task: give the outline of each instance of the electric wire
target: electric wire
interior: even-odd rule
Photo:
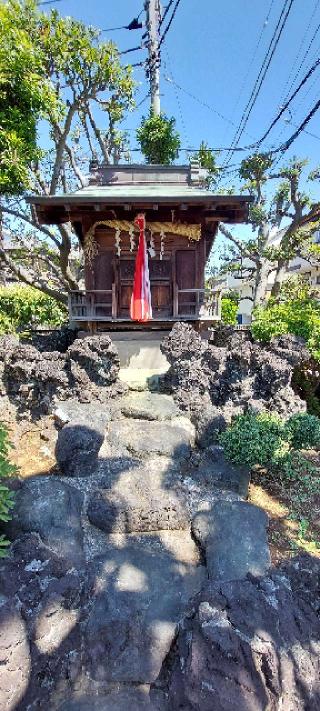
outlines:
[[[270,66],[284,29],[294,2],[293,0],[285,0],[282,9],[281,13],[262,64],[255,82],[249,99],[243,112],[238,128],[232,141],[232,146],[238,143],[244,131],[263,84]],[[226,165],[231,158],[232,154],[232,149],[229,155],[226,159]]]
[[[232,115],[233,115],[238,105],[239,101],[244,89],[246,84],[253,64],[256,58],[258,50],[259,49],[264,32],[266,26],[267,26],[270,16],[274,4],[274,0],[271,0],[268,11],[262,26],[256,45],[250,60],[249,61],[249,65],[242,83],[236,100],[232,110]],[[320,2],[320,0],[317,1]]]
[[[259,145],[266,139],[275,125],[279,120],[283,114],[288,108],[290,104],[294,99],[311,76],[320,64],[320,57],[313,65],[308,72],[303,78],[297,88],[281,108],[277,115],[259,141],[258,144]]]
[[[159,40],[158,49],[159,50],[164,41],[171,26],[177,11],[180,4],[181,0],[176,0],[176,2],[169,21],[168,24]]]
[[[162,25],[170,9],[173,4],[174,0],[169,0],[169,2],[165,9],[165,10],[162,17],[161,18],[159,24],[159,28]]]
[[[202,100],[186,89],[177,83],[172,77],[164,76],[164,79],[168,82],[172,84],[181,91],[198,103],[214,113],[220,118],[231,125],[236,126],[237,124],[233,121],[219,112],[216,108],[206,102]],[[248,133],[246,132],[248,136]]]

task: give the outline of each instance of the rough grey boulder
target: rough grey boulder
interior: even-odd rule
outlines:
[[[263,711],[282,708],[286,711],[316,711],[320,706],[319,668],[320,652],[319,582],[320,568],[319,559],[306,556],[301,556],[272,571],[267,577],[213,585],[204,590],[199,597],[196,615],[186,621],[178,636],[172,655],[170,665],[165,665],[154,689],[157,694],[161,687],[170,710],[187,709],[191,711]]]
[[[135,688],[133,685],[123,690],[114,691],[106,696],[101,696],[97,697],[91,696],[81,697],[64,703],[59,709],[59,711],[157,711],[156,707],[151,703],[148,692]]]
[[[226,460],[222,447],[215,445],[205,448],[195,462],[192,457],[187,468],[187,474],[204,489],[212,490],[216,489],[232,491],[244,498],[247,498],[250,479],[250,470],[244,466],[237,466]]]
[[[283,417],[287,417],[294,413],[305,411],[307,405],[293,391],[291,384],[294,368],[301,363],[305,363],[309,355],[301,339],[291,336],[273,339],[267,348],[253,342],[250,336],[228,329],[222,338],[222,331],[205,342],[189,325],[181,323],[174,325],[171,334],[161,343],[161,348],[170,362],[170,368],[162,379],[162,389],[171,392],[179,407],[190,415],[199,428],[197,434],[199,443],[206,444],[212,435],[214,441],[216,434],[223,426],[222,416],[227,422],[236,414],[252,409],[276,412]],[[210,409],[212,414],[210,423]]]
[[[225,417],[220,409],[210,404],[209,406],[197,409],[191,416],[192,421],[196,428],[196,443],[201,448],[205,448],[217,442],[219,437],[219,434],[225,430],[227,426],[227,422]]]
[[[12,711],[19,708],[19,703],[28,687],[31,664],[31,657],[28,636],[26,628],[20,612],[16,607],[13,600],[6,598],[0,593],[0,663],[1,667],[0,680],[0,704],[2,711]]]
[[[55,450],[56,458],[62,473],[70,477],[87,476],[97,469],[97,463],[98,453],[103,442],[104,436],[102,432],[96,429],[93,429],[80,422],[71,422],[66,425],[59,432]]]
[[[4,530],[13,541],[24,533],[38,533],[44,543],[48,545],[50,549],[63,559],[67,560],[72,565],[78,566],[83,560],[82,543],[82,532],[80,521],[82,502],[82,496],[79,491],[53,477],[39,478],[24,480],[15,494],[15,503],[11,521],[4,525]]]
[[[192,358],[201,356],[203,350],[203,346],[201,340],[195,330],[190,326],[181,322],[177,322],[169,334],[161,341],[161,351],[167,358],[170,364],[175,363],[177,359],[182,360],[188,360]]]
[[[76,393],[82,402],[90,402],[92,394],[99,399],[103,394],[103,389],[115,383],[117,379],[120,367],[120,361],[117,350],[110,338],[106,335],[99,335],[75,340],[73,344],[69,347],[66,353],[67,366],[71,374],[71,382]]]
[[[240,580],[246,577],[249,573],[256,576],[264,576],[270,565],[270,556],[266,531],[268,518],[263,510],[244,501],[225,501],[221,500],[214,503],[209,511],[200,511],[194,518],[192,522],[193,533],[205,551],[207,569],[210,581],[221,580],[225,581],[234,580]]]
[[[93,601],[84,632],[84,644],[87,652],[86,673],[98,682],[151,683],[158,677],[163,662],[169,651],[176,633],[179,620],[186,614],[190,600],[201,588],[204,578],[204,570],[199,564],[198,552],[189,532],[171,532],[162,532],[161,537],[146,534],[140,537],[132,536],[119,540],[112,536],[104,555],[93,561],[89,568],[92,577]]]
[[[41,543],[37,534],[23,536],[13,544],[9,558],[0,561],[0,622],[0,654],[1,662],[0,685],[0,707],[6,711],[25,711],[31,708],[45,708],[56,709],[57,699],[61,701],[73,690],[75,681],[79,678],[81,650],[80,626],[81,612],[84,603],[85,575],[75,570],[67,572],[71,562],[58,559],[51,549]],[[11,600],[7,605],[4,595]]]
[[[44,352],[28,344],[21,344],[7,337],[0,339],[0,375],[2,383],[1,394],[6,394],[16,407],[19,413],[29,413],[36,418],[51,411],[54,402],[72,397],[87,403],[94,401],[103,403],[127,390],[126,386],[118,380],[120,363],[116,349],[109,336],[94,336],[89,338],[75,340],[65,353],[56,351]]]

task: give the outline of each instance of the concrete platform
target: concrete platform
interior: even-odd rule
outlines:
[[[119,352],[120,362],[121,368],[131,368],[135,370],[141,369],[148,370],[155,370],[159,372],[165,372],[169,366],[168,362],[164,355],[161,353],[160,346],[162,340],[170,331],[156,332],[142,332],[134,331],[121,332],[111,331],[106,333],[112,340]]]

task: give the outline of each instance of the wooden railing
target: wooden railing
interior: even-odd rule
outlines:
[[[79,321],[96,321],[111,320],[116,318],[117,313],[116,290],[114,283],[111,290],[84,290],[72,291],[69,295],[69,314],[70,320]]]
[[[195,319],[208,320],[220,320],[221,316],[221,292],[208,289],[181,289],[175,284],[173,287],[173,302],[172,315],[164,319],[160,315],[153,320]],[[89,322],[110,321],[118,320],[117,315],[117,297],[115,284],[113,284],[111,290],[82,290],[72,291],[69,295],[69,316],[71,321],[85,321]]]
[[[179,289],[176,283],[174,285],[173,312],[173,316],[179,318],[185,318],[189,317],[208,319],[220,320],[221,316],[221,292],[217,290],[207,289]]]

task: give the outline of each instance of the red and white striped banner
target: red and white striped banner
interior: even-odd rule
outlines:
[[[131,299],[130,315],[132,320],[143,322],[148,321],[152,319],[152,313],[151,296],[147,248],[145,234],[145,216],[139,213],[133,222],[139,227],[140,233],[138,250],[136,259],[133,291]]]

